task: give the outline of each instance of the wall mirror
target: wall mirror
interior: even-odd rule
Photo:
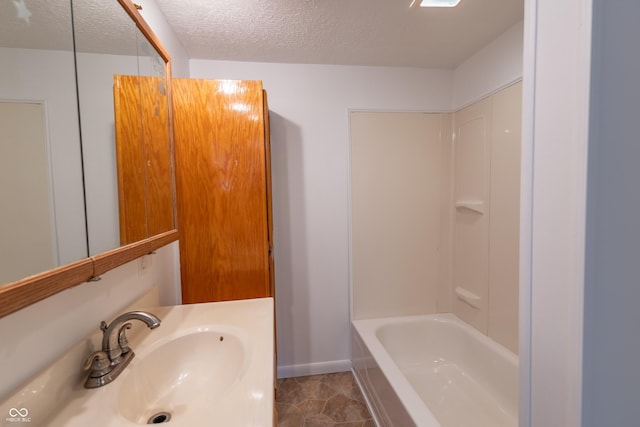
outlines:
[[[80,139],[76,93],[71,8],[68,0],[42,2],[17,2],[6,1],[0,2],[0,100],[2,107],[0,130],[0,196],[3,205],[0,221],[0,283],[11,282],[88,256],[85,220]]]
[[[80,114],[80,125],[85,168],[84,175],[86,189],[87,221],[90,255],[94,255],[174,229],[171,171],[167,77],[168,56],[153,44],[118,3],[94,1],[73,2],[74,28]]]
[[[0,194],[11,208],[3,209],[0,231],[0,299],[0,317],[94,277],[176,240],[170,121],[170,58],[130,0],[103,0],[30,2],[25,0],[0,2],[0,117],[1,144],[0,149]],[[119,97],[116,84],[127,78],[132,84],[128,99]],[[119,138],[116,120],[118,112],[131,129]],[[26,225],[14,224],[16,219],[22,220]]]

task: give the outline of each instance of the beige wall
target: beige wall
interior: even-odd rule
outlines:
[[[454,249],[452,294],[454,314],[514,352],[518,351],[518,278],[520,158],[521,124],[521,83],[517,83],[454,114],[455,143],[454,192]]]
[[[352,112],[350,118],[351,124],[352,252],[353,314],[355,319],[430,313],[436,312],[436,298],[441,265],[439,257],[441,237],[441,193],[442,145],[440,139],[442,122],[446,114]]]
[[[453,297],[452,312],[466,322],[486,333],[489,289],[488,285],[489,251],[489,218],[490,214],[489,193],[491,142],[491,98],[486,98],[454,114],[454,166],[453,170],[454,194],[453,280],[452,285]]]
[[[50,171],[45,129],[45,113],[43,103],[33,102],[0,102],[0,129],[3,129],[3,140],[11,143],[0,144],[0,198],[3,204],[0,214],[0,283],[11,282],[57,266],[58,259],[54,239],[54,222],[52,217]]]
[[[518,347],[518,258],[521,116],[521,84],[517,83],[454,114],[352,112],[351,117],[351,235],[352,301],[354,319],[445,312],[451,312],[515,353]]]
[[[489,294],[488,335],[514,352],[518,353],[518,337],[519,265],[520,191],[521,125],[521,114],[522,84],[518,83],[503,90],[493,96],[491,165],[490,228],[489,243]]]

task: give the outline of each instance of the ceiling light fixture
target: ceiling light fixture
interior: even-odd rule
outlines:
[[[420,7],[453,7],[457,6],[460,1],[461,0],[421,0]]]

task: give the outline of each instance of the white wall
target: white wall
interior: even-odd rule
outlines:
[[[520,426],[581,426],[582,363],[582,317],[583,311],[586,180],[590,63],[591,17],[590,0],[526,0],[525,5],[525,43],[522,175],[521,232],[521,319],[520,340],[521,384]],[[611,360],[611,369],[624,369],[615,360]],[[603,425],[623,425],[606,421]]]
[[[453,97],[453,110],[456,111],[479,100],[492,93],[509,85],[522,78],[523,44],[523,21],[512,27],[460,65],[454,70]]]
[[[640,201],[635,186],[639,179],[637,134],[640,58],[629,43],[640,36],[640,7],[637,2],[528,0],[525,24],[525,93],[523,165],[526,169],[523,175],[522,272],[522,308],[529,323],[522,325],[521,362],[532,367],[523,377],[524,390],[530,389],[530,399],[521,401],[521,426],[617,426],[636,425],[640,416],[638,360],[640,356],[639,313],[636,303],[640,297],[638,278]]]
[[[126,75],[138,75],[138,58],[133,56],[80,53],[77,56],[78,78],[78,93],[80,104],[83,147],[83,155],[85,163],[84,178],[87,189],[86,196],[87,222],[90,255],[95,255],[120,246],[117,167],[115,137],[113,79],[114,73]]]
[[[277,313],[279,375],[286,376],[349,369],[349,349],[348,146],[348,109],[446,111],[450,109],[451,72],[443,70],[257,63],[190,60],[191,77],[197,78],[262,80],[269,96],[272,142],[272,166]]]
[[[637,123],[640,116],[640,51],[631,45],[640,39],[640,5],[636,2],[618,2],[595,0],[594,7],[591,114],[590,120],[586,263],[584,330],[584,366],[582,420],[585,427],[638,425],[640,417],[640,370],[637,365],[640,358],[640,311],[637,304],[640,299],[640,193],[637,188],[640,177],[640,148]]]

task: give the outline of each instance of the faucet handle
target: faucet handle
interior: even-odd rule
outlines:
[[[89,355],[83,366],[84,370],[91,370],[90,376],[100,376],[110,371],[110,365],[111,363],[108,356],[106,352],[102,351],[95,351]]]
[[[122,353],[123,354],[127,353],[131,350],[129,346],[128,345],[128,340],[126,336],[126,331],[127,329],[131,329],[132,325],[131,323],[126,323],[119,329],[118,336],[118,343],[121,349]]]

